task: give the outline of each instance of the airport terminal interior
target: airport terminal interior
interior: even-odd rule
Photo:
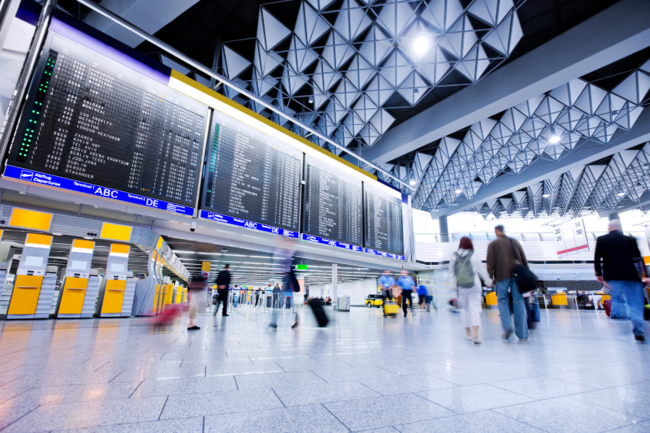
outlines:
[[[229,432],[650,432],[650,223],[650,95],[650,0],[0,0],[0,409],[0,433]]]

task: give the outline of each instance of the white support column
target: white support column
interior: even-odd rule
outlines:
[[[338,279],[337,264],[332,264],[332,301],[333,309],[336,310],[337,296],[337,281]]]

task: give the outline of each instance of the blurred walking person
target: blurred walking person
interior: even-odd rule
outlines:
[[[222,317],[228,317],[227,310],[229,300],[229,290],[228,290],[231,280],[230,265],[226,264],[223,270],[219,272],[215,282],[219,296],[219,302],[223,304],[222,311]],[[216,314],[216,308],[215,310],[215,316]],[[218,304],[217,307],[218,310]]]
[[[284,305],[288,310],[291,306],[295,321],[291,328],[295,328],[299,327],[299,319],[298,315],[295,311],[295,306],[293,300],[293,293],[301,291],[293,267],[293,251],[281,248],[274,253],[274,260],[280,260],[283,266],[282,270],[284,274],[282,284],[282,293],[280,293],[277,308],[273,309],[271,322],[268,327],[277,328],[277,323],[278,309]],[[274,290],[274,297],[275,295],[275,288]]]
[[[503,225],[499,225],[494,228],[497,239],[489,243],[487,254],[487,270],[489,275],[496,283],[496,289],[498,305],[503,332],[502,338],[507,340],[513,331],[513,320],[511,316],[509,305],[509,291],[512,297],[514,320],[514,331],[520,340],[528,340],[528,330],[526,310],[523,296],[512,273],[512,269],[518,264],[528,267],[528,262],[521,246],[517,240],[509,238],[505,235]]]
[[[194,276],[188,285],[189,293],[189,319],[188,330],[198,330],[201,328],[195,324],[195,318],[197,317],[199,305],[201,304],[201,299],[205,303],[204,297],[207,292],[207,279],[202,276]]]
[[[417,291],[420,309],[421,311],[422,309],[426,308],[428,312],[428,301],[427,303],[428,294],[427,289],[425,285],[419,285]]]
[[[391,271],[385,270],[382,276],[381,275],[378,282],[381,287],[382,293],[383,304],[386,304],[388,301],[393,299],[392,290],[396,283],[395,278],[391,275]],[[384,312],[384,318],[386,315]]]
[[[476,344],[482,343],[478,333],[480,325],[480,318],[482,306],[482,288],[481,279],[485,282],[487,287],[492,287],[491,280],[481,261],[474,252],[472,241],[467,237],[462,237],[459,244],[459,249],[453,253],[449,263],[449,271],[453,286],[457,288],[460,307],[461,320],[466,331],[466,339],[471,340]]]
[[[609,222],[609,233],[597,238],[594,260],[595,274],[599,282],[610,288],[612,292],[612,299],[617,299],[625,296],[629,310],[629,315],[633,325],[633,334],[636,340],[645,342],[643,313],[644,305],[644,296],[642,279],[646,279],[642,257],[635,238],[623,234],[620,220],[616,219]],[[635,263],[639,263],[641,269],[637,270]]]
[[[407,270],[402,270],[400,276],[397,281],[397,285],[401,288],[402,294],[402,306],[404,317],[407,317],[407,302],[412,307],[413,303],[412,298],[413,290],[415,286],[415,283],[413,279],[409,274]],[[413,314],[411,311],[411,315]]]

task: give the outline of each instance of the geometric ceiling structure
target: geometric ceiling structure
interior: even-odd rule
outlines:
[[[237,52],[233,44],[222,43],[220,66],[225,75],[263,100],[299,120],[323,135],[345,147],[356,148],[373,145],[395,121],[395,110],[412,108],[437,86],[466,86],[476,83],[507,58],[523,36],[514,0],[476,0],[470,3],[457,0],[409,1],[402,0],[386,2],[347,0],[341,2],[310,0],[300,2],[297,17],[291,29],[286,26],[263,6],[259,7],[254,53]],[[284,118],[226,88],[226,95],[339,155],[342,151],[294,126]]]
[[[413,196],[413,208],[434,212],[449,206],[456,206],[473,198],[481,187],[490,183],[498,176],[519,174],[534,162],[557,161],[580,146],[603,146],[609,143],[615,135],[629,131],[649,101],[650,81],[650,61],[623,76],[620,83],[609,92],[582,79],[576,79],[470,126],[462,138],[442,137],[433,156],[416,151],[392,165],[386,163],[383,168],[402,180],[416,186]],[[561,176],[562,193],[576,198],[561,196],[563,201],[546,200],[546,215],[601,210],[603,206],[616,206],[614,199],[586,198],[587,193],[601,196],[606,179],[621,181],[615,174],[624,172],[619,165],[601,172],[594,166],[579,173],[566,173]],[[476,209],[483,215],[511,215],[515,212],[521,217],[536,217],[543,214],[541,206],[533,207],[540,195],[557,186],[552,179],[527,191],[510,191],[494,202],[482,204]],[[627,188],[623,197],[638,200],[639,195]],[[582,186],[569,194],[568,184]],[[627,161],[627,157],[620,156],[613,159]]]
[[[638,203],[643,193],[650,190],[650,142],[640,146],[614,154],[608,162],[600,162],[553,177],[476,206],[475,210],[486,219],[515,217],[524,218],[532,218],[558,216],[577,217],[595,212],[615,210],[624,203]]]

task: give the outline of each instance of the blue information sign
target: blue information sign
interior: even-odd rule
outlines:
[[[368,248],[365,248],[365,252],[369,254],[371,254],[403,261],[405,260],[403,255],[399,255],[382,251],[377,250]]]
[[[345,249],[361,252],[362,248],[358,246],[351,244],[333,240],[328,239],[312,235],[306,234],[302,234],[301,239],[309,242],[327,245]]]
[[[276,227],[261,223],[250,221],[243,219],[208,211],[204,210],[200,210],[200,218],[231,225],[243,227],[259,231],[276,234],[292,238],[298,238],[298,232]]]
[[[4,175],[6,177],[57,188],[70,191],[78,192],[98,197],[106,198],[131,204],[140,205],[151,208],[158,209],[189,216],[193,216],[194,212],[194,208],[156,199],[142,196],[113,189],[79,181],[69,179],[32,170],[15,167],[7,164]]]

